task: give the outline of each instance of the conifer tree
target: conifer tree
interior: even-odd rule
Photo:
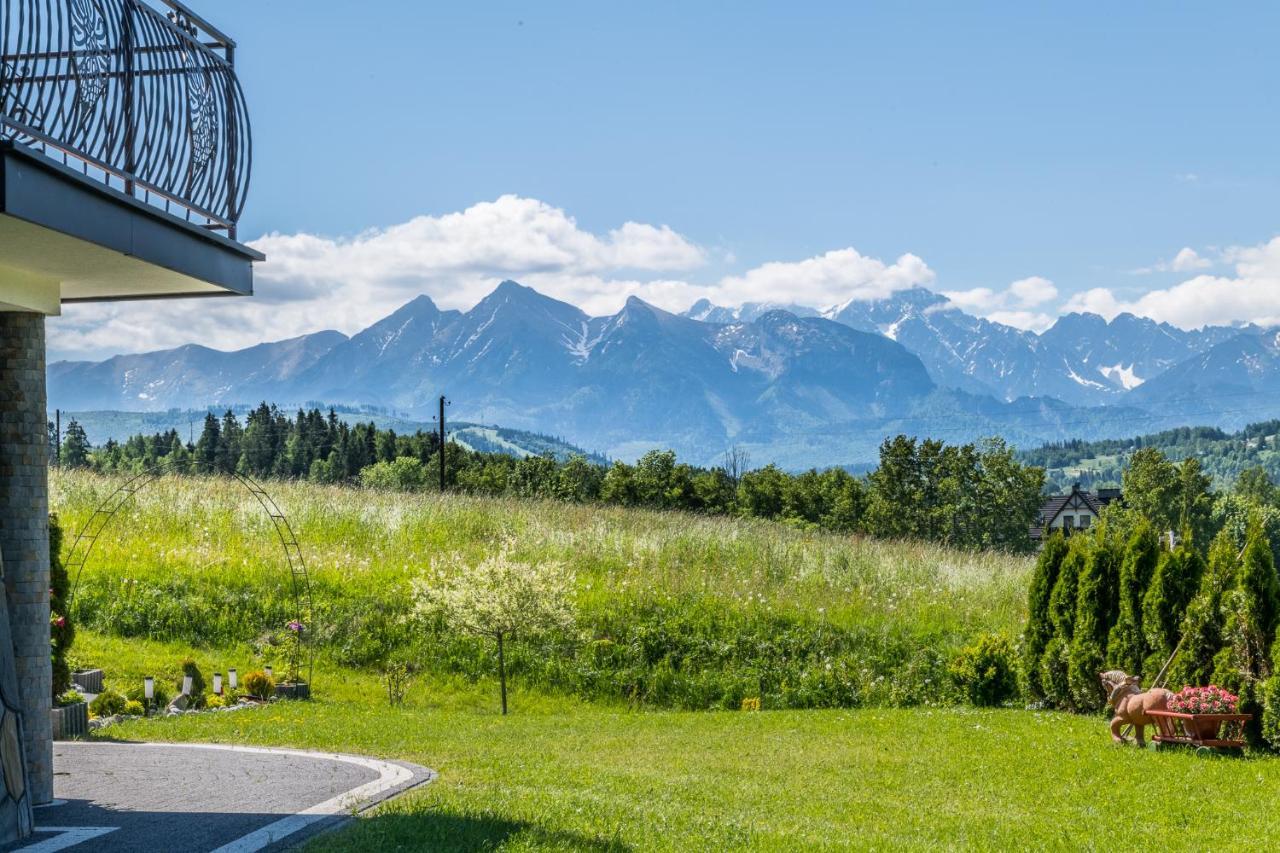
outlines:
[[[1254,521],[1238,569],[1235,585],[1223,598],[1222,610],[1226,617],[1223,629],[1224,646],[1214,660],[1213,682],[1237,693],[1240,698],[1240,712],[1252,714],[1253,718],[1245,728],[1246,736],[1252,745],[1262,745],[1263,685],[1272,676],[1272,646],[1280,613],[1280,585],[1271,551],[1260,524]]]
[[[1122,554],[1107,538],[1105,525],[1099,525],[1091,539],[1077,583],[1076,610],[1068,667],[1068,679],[1074,708],[1081,711],[1100,710],[1107,697],[1103,694],[1098,675],[1104,669],[1107,638],[1116,617],[1118,606],[1118,582]]]
[[[1150,584],[1143,598],[1143,631],[1149,651],[1143,670],[1144,680],[1149,683],[1154,680],[1169,659],[1178,643],[1180,626],[1189,602],[1197,590],[1205,570],[1204,559],[1185,542],[1173,551],[1164,553],[1158,563]]]
[[[1031,580],[1028,602],[1028,620],[1024,635],[1021,670],[1024,693],[1033,700],[1044,700],[1044,694],[1040,677],[1040,666],[1044,651],[1053,636],[1053,628],[1049,618],[1050,597],[1057,579],[1060,567],[1068,551],[1067,543],[1060,533],[1055,533],[1047,539],[1037,561]]]
[[[1142,629],[1142,610],[1143,598],[1160,557],[1159,542],[1155,530],[1144,518],[1138,524],[1127,543],[1119,579],[1117,621],[1108,635],[1107,667],[1120,669],[1129,674],[1140,674],[1148,651]]]
[[[1185,686],[1203,686],[1209,684],[1213,675],[1215,657],[1223,646],[1221,605],[1224,597],[1236,581],[1239,563],[1238,552],[1228,532],[1224,530],[1216,536],[1210,549],[1208,567],[1204,574],[1198,593],[1188,606],[1180,627],[1181,646],[1178,655],[1169,669],[1167,683],[1175,690]]]
[[[1071,643],[1074,635],[1078,581],[1087,559],[1089,542],[1088,537],[1078,535],[1069,542],[1067,553],[1062,562],[1049,601],[1049,620],[1054,633],[1046,647],[1040,665],[1041,686],[1047,702],[1054,707],[1067,708],[1073,707],[1068,673]]]

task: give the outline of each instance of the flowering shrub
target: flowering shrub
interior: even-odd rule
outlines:
[[[1236,714],[1239,704],[1239,697],[1218,687],[1211,685],[1206,687],[1186,687],[1169,700],[1168,709],[1176,713],[1195,714]]]

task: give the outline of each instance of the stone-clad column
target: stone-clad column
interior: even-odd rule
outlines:
[[[31,801],[37,804],[52,800],[52,766],[50,626],[48,527],[48,444],[46,398],[44,316],[36,313],[0,312],[0,545],[25,741]]]

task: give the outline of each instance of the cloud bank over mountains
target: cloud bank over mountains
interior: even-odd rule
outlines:
[[[535,199],[507,195],[454,213],[417,217],[405,223],[344,238],[272,233],[253,242],[269,259],[257,268],[255,298],[67,306],[65,316],[49,324],[50,349],[55,358],[90,358],[176,346],[195,340],[220,349],[233,349],[332,327],[350,333],[368,325],[419,293],[427,293],[443,308],[470,308],[503,279],[516,277],[541,292],[600,316],[615,312],[631,295],[676,312],[703,298],[724,306],[763,301],[826,308],[855,300],[878,299],[909,288],[933,284],[939,277],[921,257],[908,253],[890,261],[864,255],[851,245],[799,260],[770,261],[741,272],[724,274],[730,259],[662,224],[626,222],[601,233],[585,229],[565,210]],[[1053,281],[1035,274],[1003,286],[941,291],[962,310],[1017,328],[1043,331],[1064,311],[1090,311],[1110,319],[1125,311],[1186,328],[1241,322],[1280,323],[1280,239],[1259,246],[1230,248],[1211,259],[1188,247],[1143,272],[1198,273],[1186,281],[1134,297],[1103,286],[1063,296]],[[1232,267],[1229,274],[1209,275],[1215,264]]]

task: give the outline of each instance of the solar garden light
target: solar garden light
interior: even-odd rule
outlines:
[[[267,664],[264,668],[265,675],[269,678],[274,678],[273,671],[273,667]]]
[[[145,712],[149,715],[154,698],[154,676],[145,676],[144,681]]]
[[[237,674],[237,669],[233,667],[228,669],[229,685],[232,690],[236,689],[238,685]]]
[[[182,693],[190,697],[192,688],[193,678],[189,675],[184,675],[183,680],[183,686]]]
[[[213,676],[213,691],[215,695],[221,696],[223,691],[223,679],[221,673],[217,673],[215,672]]]

